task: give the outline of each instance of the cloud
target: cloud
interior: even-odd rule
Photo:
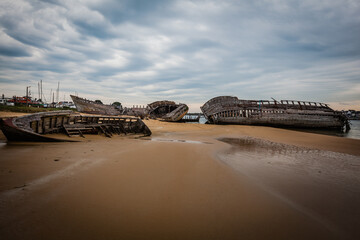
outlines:
[[[30,56],[30,52],[25,45],[19,42],[5,34],[1,32],[0,33],[0,40],[1,38],[0,47],[0,56],[17,57],[25,57]]]
[[[56,88],[57,82],[61,82],[61,91],[66,95],[76,92],[80,95],[92,99],[101,99],[105,102],[120,101],[125,105],[144,104],[157,100],[166,99],[188,103],[192,106],[197,106],[218,95],[234,95],[244,99],[256,99],[283,98],[327,102],[359,102],[357,91],[360,78],[360,34],[359,2],[350,0],[318,1],[292,1],[272,0],[246,1],[182,0],[164,1],[127,0],[121,1],[111,0],[45,1],[5,0],[0,2],[0,90],[7,95],[22,95],[26,86],[31,84],[36,91],[38,80],[43,79],[47,93]]]

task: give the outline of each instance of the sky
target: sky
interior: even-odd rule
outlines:
[[[360,109],[360,1],[356,0],[232,0],[47,0],[0,0],[0,93],[7,97],[25,95],[27,85],[31,87],[32,98],[38,97],[38,81],[43,80],[44,100],[50,101],[51,91],[55,91],[60,81],[60,100],[70,100],[69,94],[73,94],[93,100],[100,99],[105,103],[120,102],[125,106],[144,105],[159,100],[170,100],[188,104],[192,112],[198,112],[200,106],[213,97],[225,95],[236,96],[240,99],[286,99],[324,102],[336,109]]]

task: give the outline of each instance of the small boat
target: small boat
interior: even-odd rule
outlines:
[[[185,104],[179,103],[181,104],[176,104],[175,102],[171,101],[163,100],[165,101],[158,101],[148,104],[147,109],[149,116],[153,118],[159,118],[165,121],[173,122],[177,122],[179,121],[185,116],[189,109],[187,105]]]
[[[17,117],[4,119],[0,119],[0,128],[8,140],[9,141],[16,141],[47,142],[54,142],[75,141],[69,138],[55,138],[50,135],[54,133],[65,133],[68,137],[75,136],[79,136],[84,137],[84,134],[103,134],[108,137],[110,137],[114,134],[129,134],[127,133],[142,134],[145,136],[151,136],[151,131],[140,118],[125,117],[103,116],[96,115],[92,116],[83,116],[72,111],[55,111],[53,112],[43,112]]]
[[[75,96],[74,95],[70,95],[76,107],[77,111],[84,113],[93,114],[110,115],[114,116],[122,114],[121,113],[121,109],[116,108],[116,106],[112,105],[107,105],[93,101]]]
[[[233,124],[256,125],[282,126],[300,128],[317,128],[350,130],[350,127],[348,119],[342,112],[331,109],[327,104],[315,102],[310,102],[291,100],[284,100],[278,101],[274,99],[272,101],[266,100],[242,100],[232,96],[221,96],[210,99],[202,106],[200,107],[209,123],[218,124]]]
[[[187,113],[181,120],[181,122],[200,122],[200,118],[204,115],[201,113]]]

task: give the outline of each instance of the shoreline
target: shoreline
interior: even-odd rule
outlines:
[[[240,125],[216,125],[198,124],[180,123],[166,122],[155,120],[142,120],[153,132],[152,138],[157,134],[170,131],[173,133],[193,131],[193,134],[203,135],[213,130],[215,131],[208,136],[228,137],[240,135],[248,136],[281,143],[298,146],[344,153],[360,156],[360,139],[348,138],[317,133],[314,133],[289,129],[264,126]],[[0,112],[0,117],[14,117],[26,115],[28,113],[8,112]],[[4,140],[4,137],[0,130],[0,140]],[[97,139],[90,136],[89,139]]]

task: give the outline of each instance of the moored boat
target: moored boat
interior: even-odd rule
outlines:
[[[205,103],[202,107],[200,107],[205,117],[210,123],[219,124],[233,124],[256,125],[280,126],[302,128],[317,128],[336,129],[349,130],[350,128],[349,122],[347,118],[342,112],[331,109],[327,104],[315,102],[310,102],[291,100],[272,101],[266,100],[242,100],[232,96],[220,96],[211,99]]]

